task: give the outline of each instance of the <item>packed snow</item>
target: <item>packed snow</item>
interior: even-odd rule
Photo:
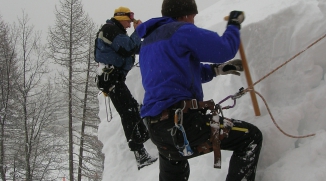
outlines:
[[[326,175],[326,84],[325,80],[326,74],[326,38],[322,39],[311,47],[307,47],[326,34],[326,0],[220,0],[198,14],[195,19],[195,25],[214,31],[222,35],[225,29],[226,23],[223,19],[231,10],[241,10],[245,12],[246,18],[242,25],[241,36],[253,82],[257,81],[300,52],[301,54],[260,82],[255,86],[255,90],[260,93],[266,100],[277,124],[288,134],[296,136],[302,136],[310,134],[316,135],[305,138],[292,138],[282,133],[274,124],[261,98],[257,96],[261,114],[260,116],[255,116],[249,92],[238,100],[235,108],[224,111],[226,117],[240,119],[252,123],[261,129],[264,139],[256,176],[256,180],[261,181],[326,181]],[[133,152],[129,151],[123,131],[119,116],[108,99],[104,99],[103,94],[99,94],[100,117],[101,121],[98,132],[99,138],[104,143],[105,162],[103,176],[103,181],[149,181],[158,180],[159,168],[158,161],[151,165],[145,167],[138,171]],[[199,181],[225,180],[228,170],[228,163],[232,152],[222,151],[222,169],[213,169],[213,153],[195,158],[189,160],[191,171],[189,181]],[[236,93],[241,87],[248,88],[244,72],[240,77],[232,75],[221,76],[217,77],[212,81],[203,85],[205,100],[213,99],[216,103],[228,96]],[[127,76],[127,84],[135,98],[141,104],[144,92],[142,86],[139,68],[135,66]],[[144,144],[150,154],[158,156],[157,148],[150,140]],[[223,103],[230,106],[232,101]],[[112,111],[112,120],[110,116],[109,107]],[[161,7],[161,0],[156,4]],[[240,54],[235,57],[240,59]]]

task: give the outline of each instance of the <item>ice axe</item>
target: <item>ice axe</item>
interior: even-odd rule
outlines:
[[[248,86],[252,88],[252,90],[254,90],[252,79],[250,73],[249,68],[245,54],[241,39],[240,40],[240,44],[239,49],[240,57],[241,57],[244,70],[244,71],[246,78]],[[261,115],[257,100],[255,92],[253,91],[250,91],[250,94],[254,110],[256,116],[260,116]],[[224,19],[226,21],[228,21],[229,17],[230,16],[225,16]]]

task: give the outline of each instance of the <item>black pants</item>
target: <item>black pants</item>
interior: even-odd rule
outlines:
[[[149,139],[149,136],[146,128],[143,122],[140,117],[137,101],[134,99],[124,81],[119,81],[115,86],[115,88],[108,94],[112,102],[120,116],[126,139],[127,139],[129,147],[131,151],[136,151],[144,147],[143,142]]]
[[[174,125],[173,116],[169,116],[169,119],[156,122],[158,123],[151,123],[152,118],[145,118],[148,125],[150,136],[153,142],[157,146],[160,153],[159,160],[160,173],[159,178],[160,181],[175,181],[188,180],[190,173],[190,169],[188,159],[201,154],[196,153],[196,146],[203,142],[207,141],[210,137],[211,131],[210,132],[209,120],[211,116],[199,113],[196,111],[191,113],[187,113],[183,115],[183,125],[189,142],[192,149],[195,153],[191,156],[187,157],[181,156],[176,148],[172,138],[170,130]],[[234,126],[229,133],[229,136],[221,141],[221,149],[233,151],[233,154],[230,161],[228,174],[226,180],[229,181],[239,181],[245,178],[247,181],[251,181],[255,180],[256,169],[262,144],[262,134],[258,128],[251,124],[243,121],[235,120],[233,122]],[[182,133],[177,133],[178,145],[182,144],[183,138]]]

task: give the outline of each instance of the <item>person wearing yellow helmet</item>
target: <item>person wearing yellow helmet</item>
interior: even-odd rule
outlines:
[[[150,156],[144,147],[143,143],[149,139],[149,134],[140,116],[138,107],[139,105],[130,92],[125,83],[127,73],[130,71],[134,64],[135,60],[135,54],[137,54],[141,45],[141,39],[135,31],[129,37],[126,30],[126,29],[131,27],[132,21],[134,29],[143,22],[134,19],[134,14],[128,7],[120,7],[115,9],[113,17],[105,22],[97,34],[94,51],[95,61],[99,63],[97,74],[97,87],[106,95],[110,98],[121,118],[121,120],[124,131],[130,150],[134,152],[137,163],[138,169],[151,164],[158,159]]]

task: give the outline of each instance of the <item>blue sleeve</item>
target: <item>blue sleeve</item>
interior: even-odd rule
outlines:
[[[220,36],[215,32],[205,29],[199,28],[192,24],[187,24],[179,28],[177,32],[178,36],[178,43],[180,43],[180,47],[185,46],[192,51],[194,57],[202,62],[223,63],[235,57],[238,51],[240,43],[240,34],[239,29],[235,26],[228,26],[222,36]]]
[[[136,32],[133,32],[130,37],[128,35],[122,34],[117,35],[114,39],[111,45],[112,48],[119,54],[124,57],[128,57],[136,53],[139,49],[139,47],[141,43],[141,39],[137,34]]]
[[[215,77],[216,77],[216,74],[215,73],[209,64],[200,64],[201,76],[201,81],[202,83],[206,83],[210,81]]]

